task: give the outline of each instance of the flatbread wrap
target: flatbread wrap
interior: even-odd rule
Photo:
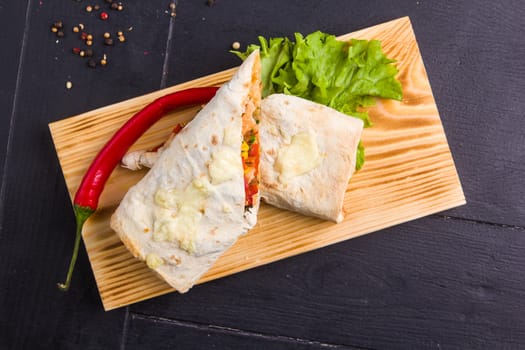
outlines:
[[[344,197],[350,179],[355,169],[357,148],[363,128],[363,122],[359,119],[348,116],[333,109],[298,97],[281,94],[272,94],[261,101],[260,143],[262,148],[260,161],[261,179],[260,187],[262,199],[269,204],[282,208],[336,222],[341,222],[344,217]]]
[[[240,235],[245,233],[256,224],[259,201],[258,119],[261,93],[259,52],[254,52],[240,67],[231,80],[220,88],[214,98],[171,141],[159,155],[153,166],[143,178],[127,192],[111,219],[111,225],[125,245],[134,256],[143,261],[176,290],[182,293],[191,288],[225,250],[234,244]]]

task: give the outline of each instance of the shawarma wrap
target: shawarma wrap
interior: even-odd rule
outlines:
[[[260,189],[263,200],[272,205],[304,214],[340,223],[344,217],[344,197],[350,179],[355,169],[357,148],[363,128],[363,122],[359,119],[348,116],[328,107],[298,97],[281,94],[273,94],[264,99],[261,104],[260,141],[262,149],[260,162],[261,178]]]
[[[259,52],[254,52],[242,65],[230,81],[218,90],[216,95],[176,137],[166,146],[144,178],[128,191],[111,219],[111,225],[125,245],[135,257],[142,260],[176,290],[184,292],[191,288],[212,265],[221,254],[236,242],[237,238],[255,225],[259,204],[258,181],[258,118],[261,95]]]

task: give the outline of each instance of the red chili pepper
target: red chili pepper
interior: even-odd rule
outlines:
[[[204,87],[187,89],[166,95],[157,99],[137,113],[120,128],[101,150],[95,158],[84,176],[74,198],[73,205],[76,221],[76,236],[72,258],[69,267],[65,283],[58,283],[59,289],[66,292],[69,288],[79,249],[82,228],[85,222],[97,209],[99,197],[109,176],[128,150],[138,139],[146,131],[165,114],[175,109],[186,106],[206,103],[213,97],[218,89],[217,87]]]

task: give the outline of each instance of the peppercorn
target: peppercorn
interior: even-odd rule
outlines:
[[[107,64],[107,60],[103,58],[103,59],[100,60],[100,65],[102,66],[106,66]]]
[[[109,14],[108,16],[107,12],[101,12],[99,17],[100,17],[101,20],[107,20],[109,18]]]
[[[80,30],[78,26],[74,26],[73,28],[73,32],[78,33]]]
[[[100,8],[101,7],[97,4],[92,8],[96,11],[98,11]]]
[[[93,42],[92,40],[86,40],[86,45],[88,46],[92,46]]]
[[[107,39],[111,37],[110,33],[109,32],[105,32],[103,35],[104,38]]]
[[[60,30],[56,33],[57,37],[61,38],[65,36],[64,32],[61,30]]]
[[[92,12],[93,8],[91,5],[87,5],[85,9],[87,13],[88,12]]]
[[[85,28],[84,24],[81,23],[78,25],[81,31],[82,30]]]
[[[96,68],[97,64],[97,62],[93,59],[89,59],[87,63],[88,67],[92,68]]]
[[[236,41],[237,42],[233,42],[232,45],[232,49],[237,50],[240,48],[240,43]]]
[[[62,29],[63,27],[63,22],[61,21],[57,21],[53,23],[53,26],[57,28],[58,29]]]
[[[122,35],[118,37],[118,40],[121,42],[125,42],[126,40],[124,36]]]
[[[85,56],[88,57],[92,57],[93,55],[93,50],[91,49],[86,49],[85,52]]]
[[[87,39],[88,34],[84,32],[82,32],[80,36],[81,40],[86,41],[84,40],[88,40]]]
[[[114,44],[113,39],[109,38],[107,38],[104,40],[104,44],[108,46],[112,46]]]
[[[93,40],[93,35],[92,34],[88,34],[86,38],[88,40]]]
[[[72,50],[72,51],[75,55],[79,55],[80,51],[81,52],[80,48],[76,47],[75,46]]]
[[[57,33],[58,32],[58,28],[54,26],[53,27],[52,25],[51,30],[53,33]]]
[[[85,56],[85,51],[83,50],[82,49],[79,53],[80,56],[83,57]]]
[[[114,2],[112,2],[110,8],[113,10],[117,10],[118,8],[118,4]]]
[[[105,0],[106,3],[111,4],[112,2],[112,0]]]
[[[73,86],[71,81],[67,81],[66,84],[66,89],[68,89],[68,90],[72,88],[72,86]]]
[[[210,7],[214,5],[215,1],[213,0],[207,0],[206,2],[207,6],[208,6]]]
[[[117,7],[117,8],[118,11],[122,11],[124,8],[122,4],[120,2]]]
[[[123,36],[123,32],[122,31],[118,31],[117,34],[117,36]]]

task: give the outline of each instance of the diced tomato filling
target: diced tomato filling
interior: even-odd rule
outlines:
[[[241,148],[241,154],[243,162],[245,195],[245,208],[251,208],[257,200],[259,189],[259,172],[258,174],[259,164],[260,150],[258,130],[258,124],[260,112],[259,108],[261,96],[260,65],[256,64],[257,67],[252,74],[252,81],[251,90],[246,101],[245,110],[242,116],[242,128],[243,140]]]
[[[256,131],[252,130],[245,134],[241,149],[241,154],[243,162],[245,195],[245,207],[252,207],[258,193],[259,178],[258,174],[259,162],[259,150],[258,135]]]

